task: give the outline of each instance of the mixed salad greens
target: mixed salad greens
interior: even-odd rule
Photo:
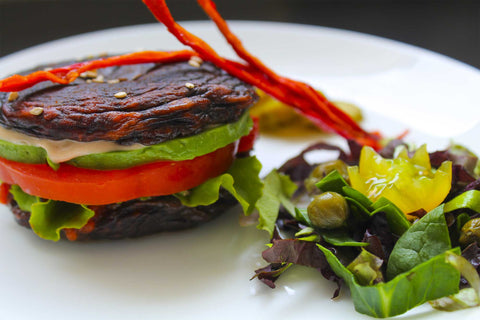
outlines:
[[[298,156],[286,162],[277,172],[267,176],[266,180],[275,179],[277,183],[265,183],[292,197],[277,197],[281,210],[277,212],[261,212],[259,228],[270,232],[271,242],[261,256],[270,264],[256,271],[256,277],[272,288],[279,277],[293,265],[302,265],[318,269],[324,277],[337,283],[336,298],[345,283],[349,288],[355,308],[358,312],[375,317],[388,317],[401,314],[416,306],[428,302],[435,308],[448,311],[480,305],[480,186],[478,158],[466,148],[454,145],[442,151],[428,153],[426,147],[414,148],[399,140],[393,140],[378,153],[368,147],[362,147],[353,141],[349,141],[350,153],[326,143],[319,143],[308,148]],[[338,159],[314,165],[307,162],[304,156],[315,150],[338,150]]]

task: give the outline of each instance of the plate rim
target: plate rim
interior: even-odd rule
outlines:
[[[250,27],[255,24],[257,25],[280,28],[294,28],[309,32],[320,32],[335,33],[343,37],[348,36],[358,39],[372,41],[376,44],[393,48],[402,51],[425,54],[448,63],[453,63],[467,71],[475,73],[480,77],[480,69],[477,68],[467,63],[441,53],[412,44],[389,38],[353,30],[317,25],[275,21],[249,20],[226,20],[234,33],[236,27]],[[66,42],[78,40],[84,40],[91,36],[107,35],[109,33],[115,33],[126,30],[130,32],[143,29],[151,29],[158,27],[166,30],[162,23],[155,23],[136,24],[102,29],[83,33],[75,34],[31,46],[6,55],[0,58],[0,65],[11,60],[19,59],[19,56],[30,54],[34,51],[39,50],[45,50],[46,47],[54,45],[61,45]],[[212,21],[208,20],[186,20],[177,22],[180,24],[185,25],[187,29],[194,28],[211,28],[216,30],[216,27]],[[245,45],[248,50],[248,42],[240,39]]]

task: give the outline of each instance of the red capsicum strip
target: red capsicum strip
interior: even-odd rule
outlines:
[[[265,91],[279,100],[290,105],[307,116],[323,129],[329,131],[333,131],[344,137],[353,139],[365,145],[369,145],[375,148],[379,148],[379,136],[365,131],[347,115],[310,86],[304,83],[280,76],[267,67],[257,58],[251,55],[243,46],[241,42],[230,30],[227,24],[219,14],[212,0],[198,0],[199,4],[214,22],[238,55],[247,62],[247,66],[222,58],[207,44],[203,40],[192,34],[175,22],[164,0],[143,0],[154,16],[167,27],[170,32],[182,43],[194,49],[203,59],[211,62],[233,75]]]
[[[182,50],[178,51],[166,52],[148,51],[138,52],[77,63],[71,65],[43,71],[37,71],[25,76],[21,75],[14,75],[5,79],[0,81],[0,92],[13,92],[23,90],[33,86],[38,83],[49,80],[56,83],[63,84],[69,84],[79,77],[83,72],[103,68],[114,66],[127,65],[146,63],[169,63],[189,60],[193,56],[198,54],[190,50]]]
[[[335,106],[320,93],[307,84],[280,76],[266,66],[256,57],[251,55],[245,48],[239,39],[229,28],[226,22],[217,11],[215,3],[211,0],[198,0],[199,4],[216,25],[237,54],[241,58],[249,64],[265,74],[268,77],[276,80],[281,84],[287,87],[302,96],[308,95],[313,103],[312,108],[319,107],[319,111],[325,113],[337,122],[344,122],[349,126],[358,131],[363,131],[358,125],[358,124],[342,111]],[[305,114],[311,118],[312,114]],[[315,123],[316,118],[313,114]]]
[[[286,86],[298,94],[302,96],[308,95],[317,104],[323,109],[323,104],[327,104],[329,107],[321,111],[329,113],[330,110],[335,110],[329,115],[332,117],[340,116],[343,121],[349,122],[349,124],[360,129],[356,123],[349,117],[343,117],[343,111],[339,110],[330,103],[324,96],[307,84],[280,76],[261,62],[258,58],[250,54],[243,45],[239,38],[231,31],[226,22],[217,11],[215,3],[210,0],[198,0],[198,2],[207,14],[215,23],[228,42],[232,47],[238,56],[257,69],[262,72],[268,77],[276,80],[281,84]]]

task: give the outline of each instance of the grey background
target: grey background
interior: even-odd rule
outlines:
[[[439,52],[474,66],[480,69],[480,0],[216,0],[217,7],[226,19],[281,21],[325,26],[353,30],[390,38]],[[0,57],[33,45],[75,34],[112,27],[155,22],[154,18],[140,0],[0,0]],[[193,0],[169,0],[168,4],[177,20],[199,20],[207,18]]]

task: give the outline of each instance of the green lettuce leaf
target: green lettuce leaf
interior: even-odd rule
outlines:
[[[448,229],[443,210],[443,204],[428,213],[408,229],[399,239],[395,245],[390,256],[387,268],[387,278],[391,279],[400,274],[409,271],[418,265],[452,248],[451,244]]]
[[[45,202],[38,202],[32,205],[31,215],[29,221],[33,231],[40,237],[44,239],[56,241],[60,240],[60,232],[62,229],[69,228],[79,229],[86,225],[89,219],[94,216],[95,212],[84,205],[75,204],[59,201],[49,200]]]
[[[240,203],[246,215],[251,214],[255,207],[256,203],[262,194],[263,184],[259,177],[261,167],[261,163],[254,157],[241,158],[236,159],[231,167],[226,173],[211,179],[199,186],[185,192],[174,194],[184,205],[192,207],[202,205],[210,205],[217,201],[219,197],[220,187],[222,187],[231,193]]]
[[[122,169],[161,160],[177,161],[188,160],[214,151],[231,143],[248,134],[252,127],[252,121],[247,111],[239,121],[217,127],[189,137],[175,139],[136,150],[122,151],[116,151],[86,155],[75,158],[66,163],[79,167],[97,169],[101,170]],[[53,169],[57,165],[47,159],[47,155],[44,148],[25,145],[18,145],[6,141],[0,140],[0,157],[15,161],[26,163],[48,163]]]
[[[257,202],[256,207],[259,213],[259,223],[257,227],[259,229],[267,231],[270,235],[272,237],[281,204],[292,216],[296,217],[295,205],[289,200],[298,187],[293,183],[288,176],[281,174],[274,170],[267,175],[264,180],[264,184],[265,184],[261,198]]]
[[[42,202],[39,197],[32,196],[22,191],[20,187],[13,185],[10,190],[15,200],[21,209],[31,213],[29,222],[31,227],[35,234],[44,239],[56,241],[60,240],[60,230],[67,228],[72,228],[79,229],[86,225],[89,219],[93,217],[95,213],[90,209],[84,205],[75,204],[59,201],[49,200]]]
[[[354,305],[357,312],[371,316],[381,318],[395,316],[403,313],[411,309],[428,301],[454,294],[458,292],[459,286],[460,274],[456,268],[450,263],[446,257],[451,252],[459,254],[459,249],[454,249],[434,257],[416,266],[412,269],[397,276],[388,282],[383,282],[370,286],[363,286],[358,283],[353,273],[348,270],[335,256],[330,250],[318,244],[317,245],[325,255],[325,257],[335,273],[345,281],[349,287]]]
[[[31,212],[31,209],[32,205],[40,201],[39,197],[30,195],[26,193],[17,185],[12,185],[10,188],[10,192],[17,203],[20,209],[24,211]]]
[[[248,215],[252,213],[255,208],[259,213],[259,223],[257,228],[265,230],[272,236],[280,205],[282,205],[293,215],[295,215],[295,208],[290,198],[295,191],[297,187],[288,177],[275,171],[268,174],[262,183],[259,177],[261,166],[260,162],[254,157],[236,159],[233,165],[225,174],[211,179],[201,185],[186,192],[178,193],[174,195],[186,206],[208,205],[217,201],[219,196],[220,187],[222,187],[232,194],[238,201],[241,205],[245,214]]]

